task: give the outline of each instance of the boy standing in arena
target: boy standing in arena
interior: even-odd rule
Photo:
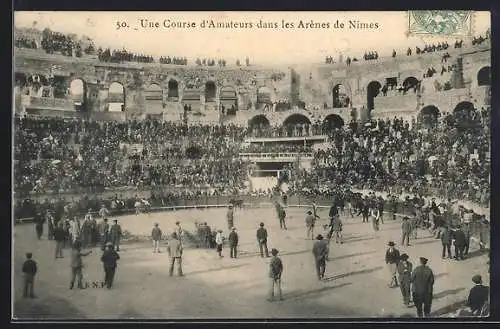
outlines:
[[[151,234],[153,242],[153,253],[160,253],[160,241],[162,236],[162,232],[160,228],[158,223],[155,223]]]
[[[29,298],[35,298],[34,291],[34,282],[35,276],[37,272],[37,264],[32,258],[32,253],[26,253],[26,260],[23,265],[22,269],[24,277],[24,281],[23,298],[31,297]]]

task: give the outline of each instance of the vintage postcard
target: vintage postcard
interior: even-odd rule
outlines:
[[[489,290],[491,122],[491,19],[489,11],[441,11],[335,12],[14,12],[13,82],[12,245],[12,321],[95,320],[181,320],[342,319],[487,317],[490,311]]]

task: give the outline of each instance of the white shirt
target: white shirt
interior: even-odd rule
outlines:
[[[219,244],[223,244],[223,237],[222,233],[218,232],[216,235],[215,241],[216,239],[216,244],[221,245]]]

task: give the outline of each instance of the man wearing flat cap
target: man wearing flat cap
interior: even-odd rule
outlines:
[[[101,260],[103,263],[105,275],[104,282],[109,290],[112,286],[113,282],[116,271],[117,266],[117,262],[120,258],[119,254],[114,250],[114,246],[112,242],[107,242],[105,246],[106,248],[101,258]]]
[[[489,287],[483,285],[482,279],[481,275],[473,275],[472,280],[475,286],[470,290],[466,305],[469,307],[474,316],[481,315],[481,314],[489,299]]]
[[[400,261],[397,266],[398,276],[401,291],[403,298],[403,302],[405,306],[409,306],[411,295],[411,276],[413,268],[412,263],[408,261],[409,256],[404,252],[400,257]]]
[[[414,269],[411,277],[411,281],[413,289],[413,301],[416,308],[418,317],[423,317],[421,316],[429,317],[431,309],[433,294],[434,276],[433,272],[427,265],[428,260],[424,257],[420,257],[420,265]]]
[[[271,251],[272,257],[270,261],[270,270],[269,274],[270,278],[270,289],[269,294],[268,301],[274,301],[274,296],[275,286],[277,287],[279,300],[283,300],[282,296],[281,281],[281,277],[283,270],[283,264],[281,260],[278,256],[278,250],[274,248]]]
[[[386,252],[385,259],[386,263],[388,267],[389,273],[391,277],[391,282],[390,280],[389,288],[393,288],[398,286],[397,275],[397,266],[399,262],[400,258],[400,254],[399,250],[395,248],[395,244],[392,240],[388,244],[389,247]]]
[[[326,267],[326,260],[328,253],[328,243],[320,233],[316,238],[316,240],[313,246],[312,252],[314,257],[315,263],[316,273],[319,280],[323,280]]]

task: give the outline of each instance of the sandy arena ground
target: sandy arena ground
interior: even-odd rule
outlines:
[[[281,231],[273,208],[235,210],[235,222],[240,238],[239,259],[230,259],[228,249],[224,250],[225,257],[219,261],[215,250],[185,249],[183,261],[184,277],[168,277],[168,257],[166,253],[153,254],[150,242],[123,245],[114,287],[110,289],[94,288],[69,290],[70,273],[68,249],[64,251],[65,259],[54,259],[55,242],[47,240],[45,229],[43,240],[37,241],[33,224],[24,224],[15,226],[14,263],[14,319],[111,319],[144,318],[153,319],[206,318],[293,318],[378,317],[408,317],[416,315],[415,308],[404,307],[399,288],[391,289],[387,286],[390,280],[384,260],[387,242],[393,239],[401,252],[407,252],[415,267],[420,256],[427,257],[436,277],[432,315],[439,316],[454,310],[457,304],[465,299],[472,284],[472,274],[481,274],[485,282],[489,282],[487,255],[479,253],[476,246],[472,246],[470,257],[464,261],[441,259],[441,243],[426,232],[419,231],[418,240],[410,241],[410,247],[401,247],[400,217],[395,221],[386,219],[379,232],[374,234],[371,225],[362,223],[360,218],[343,217],[345,242],[341,245],[332,243],[326,273],[327,281],[317,281],[311,250],[313,241],[307,240],[304,221],[306,209],[288,208],[288,231]],[[145,215],[119,217],[122,228],[136,234],[149,235],[154,222],[158,222],[164,233],[173,232],[176,220],[180,220],[184,229],[194,231],[194,221],[207,221],[212,228],[222,228],[227,237],[225,209],[198,210],[194,209]],[[269,233],[269,249],[274,247],[279,250],[284,264],[283,285],[284,301],[270,303],[266,301],[268,290],[268,259],[259,257],[255,234],[260,221],[265,223]],[[25,253],[32,251],[39,266],[35,287],[36,299],[22,299],[21,269]],[[94,253],[85,258],[84,276],[86,281],[99,281],[103,279],[100,249],[95,248]],[[327,222],[327,209],[320,211],[320,225]]]

